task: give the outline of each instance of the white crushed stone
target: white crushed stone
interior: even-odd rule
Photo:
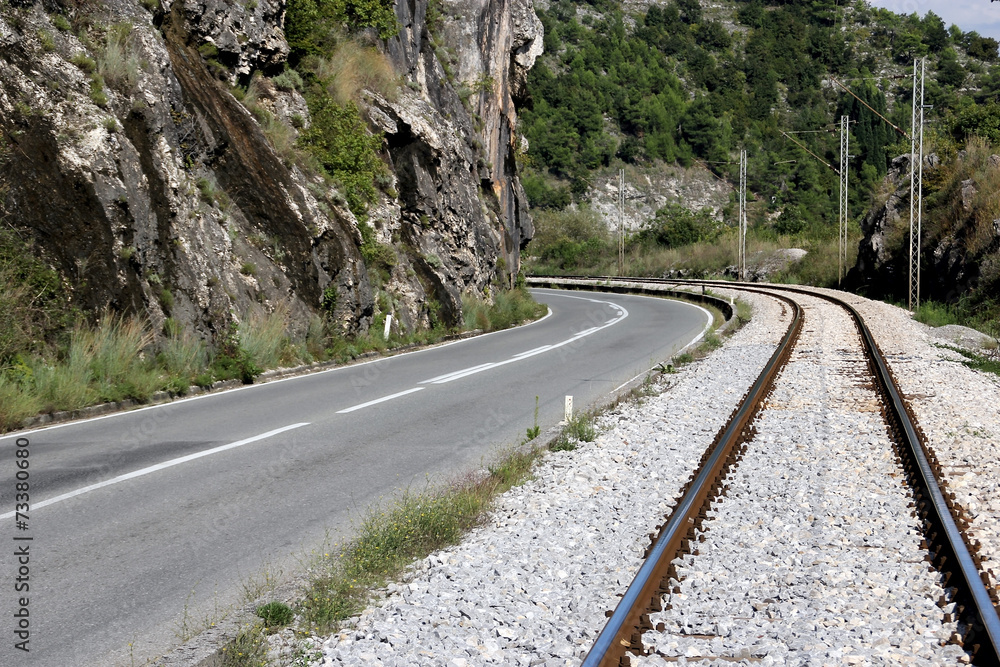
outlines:
[[[964,366],[965,357],[943,346],[933,329],[913,320],[906,309],[838,292],[857,308],[865,320],[891,368],[901,392],[908,401],[917,420],[940,464],[949,489],[956,494],[957,501],[972,520],[969,536],[982,543],[981,557],[992,587],[1000,594],[1000,377]]]
[[[936,604],[943,594],[938,573],[930,570],[920,547],[920,526],[907,507],[911,495],[891,478],[901,479],[875,393],[865,381],[867,370],[854,324],[844,310],[815,297],[794,297],[805,306],[805,326],[790,361],[778,379],[740,466],[729,475],[727,496],[710,511],[696,553],[674,561],[681,580],[664,601],[671,606],[649,618],[653,624],[664,623],[664,632],[645,632],[644,643],[655,655],[632,660],[633,666],[663,664],[663,658],[703,658],[718,665],[751,659],[760,665],[872,664],[941,665],[967,662],[969,656],[957,645],[940,646],[954,633],[956,623],[943,623],[943,611]]]

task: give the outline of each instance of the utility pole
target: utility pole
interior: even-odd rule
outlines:
[[[625,170],[620,168],[619,175],[618,204],[619,212],[618,243],[618,274],[621,278],[625,275],[624,260],[625,237],[624,222],[625,190]]]
[[[742,149],[740,157],[739,212],[738,251],[738,265],[737,269],[739,282],[746,280],[747,267],[746,246],[747,223],[746,206],[746,169],[747,157],[746,150]]]
[[[840,182],[839,233],[839,245],[838,262],[839,266],[838,283],[838,288],[843,280],[847,259],[847,221],[849,213],[848,208],[848,171],[849,149],[849,138],[848,133],[849,121],[848,116],[844,115],[841,117],[840,136],[841,161],[839,178]]]
[[[913,91],[911,117],[910,222],[909,236],[910,240],[909,257],[909,309],[912,313],[919,307],[920,277],[920,260],[922,221],[922,174],[923,152],[924,98],[924,81],[925,59],[920,59],[920,100],[918,105],[917,98],[917,62],[915,58],[913,70]],[[918,107],[919,105],[919,127],[918,124]]]

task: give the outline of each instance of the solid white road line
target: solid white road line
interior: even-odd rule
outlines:
[[[271,437],[278,434],[308,425],[308,423],[299,423],[277,429],[242,440],[181,457],[115,477],[105,481],[91,485],[30,505],[30,510],[36,510],[88,492],[142,476],[210,455],[235,448]],[[8,512],[0,516],[0,520],[13,517],[16,512]]]
[[[602,324],[582,331],[567,339],[560,342],[519,353],[508,359],[497,362],[483,364],[456,371],[422,381],[418,384],[443,384],[494,368],[526,359],[533,356],[573,343],[578,340],[618,323],[628,316],[628,311],[619,305],[607,301],[559,294],[565,298],[574,298],[612,306],[618,311],[618,316]]]
[[[706,316],[707,320],[706,325],[698,336],[680,349],[674,352],[671,356],[674,357],[680,354],[703,339],[710,329],[714,321],[714,317],[707,309],[692,303],[687,303],[691,306],[701,311]],[[615,388],[611,393],[615,393],[633,381],[653,370],[656,366],[640,373]],[[657,297],[645,297],[648,298],[659,298]]]
[[[337,411],[337,414],[342,414],[347,413],[400,397],[412,393],[423,390],[423,387],[417,387],[376,399],[360,404],[341,410]]]

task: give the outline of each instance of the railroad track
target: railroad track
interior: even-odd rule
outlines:
[[[836,629],[846,619],[856,625],[913,624],[911,635],[945,644],[922,649],[934,655],[927,664],[970,662],[977,665],[999,665],[1000,627],[995,592],[987,590],[976,543],[963,534],[969,523],[940,479],[939,468],[861,316],[848,304],[828,295],[791,288],[763,288],[706,281],[668,281],[764,292],[782,300],[793,312],[792,323],[771,360],[704,457],[670,516],[654,535],[638,573],[585,660],[584,666],[654,664],[684,656],[727,660],[754,659],[753,651],[731,652],[733,645],[746,645],[748,633],[765,644],[785,645],[829,651],[828,662],[866,662],[866,654],[854,655],[827,644],[852,642],[850,628]],[[807,597],[838,587],[858,592],[856,599],[810,602]],[[906,660],[911,643],[900,649],[889,641],[875,655],[889,662]],[[934,603],[915,617],[911,610],[894,620],[893,610],[919,608],[929,595]],[[777,502],[784,497],[816,512],[790,510]],[[883,636],[904,637],[903,631],[885,627]],[[601,278],[605,289],[616,289],[615,279]],[[775,514],[770,522],[759,512],[762,505]]]

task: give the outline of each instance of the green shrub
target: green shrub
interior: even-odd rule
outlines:
[[[296,70],[292,69],[287,69],[271,80],[278,89],[289,91],[294,89],[300,91],[304,88],[304,83],[302,78]]]
[[[37,34],[42,50],[46,52],[54,51],[56,47],[54,39],[51,33],[44,30],[39,30]]]
[[[291,608],[285,603],[278,601],[273,601],[257,607],[255,612],[258,617],[262,619],[266,627],[271,628],[288,625],[294,618],[294,614]]]
[[[335,42],[340,26],[345,25],[350,29],[359,30],[371,27],[377,30],[380,38],[387,39],[397,34],[399,27],[396,19],[393,0],[289,0],[286,14],[284,30],[294,59],[327,52]]]
[[[696,213],[677,203],[670,203],[657,211],[653,220],[646,224],[636,237],[639,242],[656,243],[667,247],[676,248],[702,242],[713,242],[720,234],[722,227],[720,222],[716,221],[710,209],[704,208]]]
[[[74,54],[69,61],[88,74],[94,72],[97,68],[97,64],[95,60],[83,52]]]
[[[103,108],[108,105],[108,98],[104,90],[104,81],[102,77],[95,72],[91,77],[90,90],[90,99],[98,106]]]
[[[376,177],[384,173],[386,169],[378,154],[382,144],[382,135],[370,133],[355,104],[338,105],[324,90],[313,90],[308,97],[312,122],[311,126],[299,135],[299,145],[316,159],[327,175],[343,185],[348,206],[355,215],[363,215],[376,193],[374,184]]]
[[[10,229],[0,229],[0,371],[18,354],[32,355],[44,352],[48,343],[72,324],[76,316],[76,310],[71,306],[59,274],[33,255],[32,244]]]
[[[205,42],[199,46],[198,50],[202,57],[209,59],[218,57],[219,51],[215,44],[209,42]]]
[[[72,26],[65,16],[59,14],[55,14],[51,16],[52,24],[59,30],[65,32],[71,30]]]
[[[545,265],[561,271],[566,271],[595,265],[613,252],[610,235],[606,226],[599,214],[588,208],[582,208],[578,210],[544,210],[536,213],[534,219],[536,230],[535,236],[529,248],[530,253]]]

